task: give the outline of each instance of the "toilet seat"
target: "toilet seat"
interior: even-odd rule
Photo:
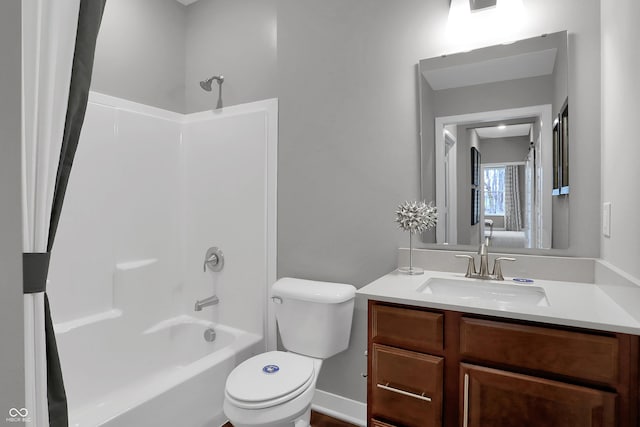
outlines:
[[[314,380],[315,372],[313,359],[303,356],[287,352],[271,351],[253,357],[238,365],[231,373],[227,379],[225,390],[226,397],[232,404],[240,408],[253,409],[263,409],[278,405],[293,399],[307,390]]]

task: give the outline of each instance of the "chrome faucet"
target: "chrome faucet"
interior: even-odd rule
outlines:
[[[204,299],[196,301],[194,309],[196,311],[200,311],[205,307],[209,306],[216,305],[219,303],[219,298],[215,295]]]
[[[465,277],[472,278],[483,279],[504,280],[501,265],[501,261],[516,261],[516,258],[506,257],[498,257],[495,259],[492,273],[489,273],[488,265],[489,265],[489,240],[488,236],[480,246],[478,252],[480,259],[480,270],[476,271],[474,256],[468,255],[456,255],[456,257],[469,259]]]
[[[488,252],[489,240],[487,237],[484,242],[480,246],[478,252],[479,257],[480,255],[480,269],[478,273],[481,279],[489,276],[488,265]]]

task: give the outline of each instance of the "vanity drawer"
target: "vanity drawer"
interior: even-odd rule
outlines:
[[[371,341],[423,352],[436,351],[443,351],[443,314],[424,310],[404,308],[372,303],[370,307],[370,323]]]
[[[370,388],[371,417],[408,427],[429,427],[442,425],[443,365],[443,358],[381,345],[373,343],[372,348],[372,375]]]
[[[613,337],[541,327],[469,318],[462,318],[460,328],[460,351],[462,358],[468,358],[557,374],[607,384],[615,384],[618,379],[618,340]]]

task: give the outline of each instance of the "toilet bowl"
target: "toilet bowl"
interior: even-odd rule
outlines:
[[[225,389],[224,411],[235,427],[259,426],[264,427],[305,427],[309,425],[310,408],[319,371],[322,364],[321,360],[288,352],[274,351],[258,355],[240,364],[228,377]]]
[[[310,410],[318,376],[323,360],[347,349],[350,335],[355,293],[355,287],[349,285],[288,278],[282,278],[272,286],[271,298],[274,305],[283,346],[289,351],[272,351],[257,355],[238,365],[227,378],[223,408],[225,414],[235,427],[309,427]]]

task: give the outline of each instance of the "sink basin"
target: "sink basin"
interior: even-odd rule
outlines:
[[[494,303],[500,307],[506,308],[510,306],[549,306],[549,302],[543,288],[529,285],[522,285],[492,281],[486,281],[475,279],[462,279],[430,278],[416,290],[423,293],[449,299],[455,299],[467,302],[473,302],[473,301]]]

